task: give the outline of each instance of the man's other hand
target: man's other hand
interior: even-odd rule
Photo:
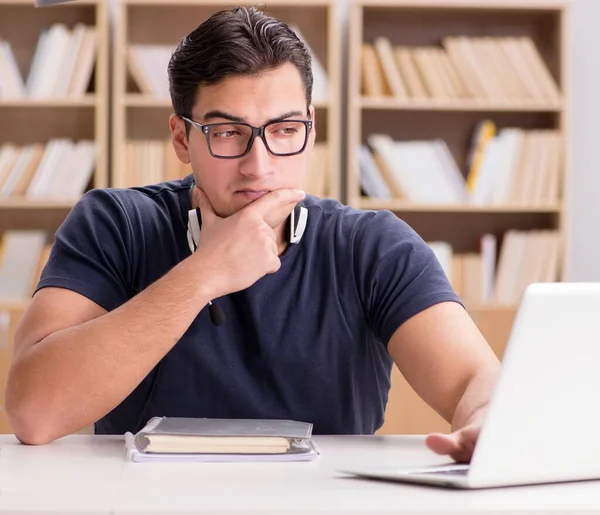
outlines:
[[[428,435],[425,441],[428,448],[434,452],[441,455],[448,455],[455,461],[459,463],[470,463],[477,440],[479,436],[481,428],[481,424],[470,424],[449,434],[435,433]]]

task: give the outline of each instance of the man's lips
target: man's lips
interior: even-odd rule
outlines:
[[[268,193],[269,193],[269,190],[257,190],[243,189],[245,190],[240,190],[236,191],[236,194],[240,195],[249,200],[255,200],[263,196]]]

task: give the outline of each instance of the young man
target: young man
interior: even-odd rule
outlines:
[[[394,362],[417,392],[453,425],[452,435],[430,435],[429,446],[460,461],[469,460],[499,364],[452,289],[428,245],[404,223],[390,212],[359,211],[333,201],[306,196],[301,191],[315,138],[316,122],[311,100],[311,60],[306,48],[286,25],[254,9],[240,8],[218,12],[180,42],[168,68],[175,114],[169,118],[173,144],[179,159],[190,164],[194,174],[179,181],[125,190],[92,190],[80,200],[56,235],[52,253],[37,290],[17,332],[7,394],[7,413],[17,436],[25,443],[42,444],[95,423],[96,433],[136,432],[153,416],[256,418],[287,418],[312,422],[316,433],[374,433],[382,423]],[[308,222],[299,242],[290,243],[288,222],[296,205],[306,208]],[[188,230],[189,210],[200,210],[201,229],[194,239]],[[212,322],[208,307],[212,301],[227,317],[223,326]]]

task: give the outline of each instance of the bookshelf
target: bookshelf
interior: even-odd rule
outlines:
[[[125,187],[142,183],[181,177],[190,172],[189,168],[179,163],[171,146],[168,120],[172,107],[168,94],[166,66],[171,53],[181,38],[217,10],[238,5],[234,0],[177,0],[173,1],[143,0],[122,0],[119,4],[116,19],[113,72],[112,163],[111,186]],[[341,79],[341,37],[337,2],[333,0],[314,0],[302,1],[276,0],[267,4],[265,11],[298,28],[300,37],[308,44],[322,74],[315,67],[315,86],[313,90],[313,104],[316,110],[317,139],[306,191],[340,199],[341,117],[340,83]],[[154,57],[161,62],[157,72],[144,65],[144,57],[148,53],[154,45]],[[311,172],[318,176],[325,172],[325,180],[313,182]],[[159,167],[144,165],[147,159],[160,163]]]
[[[108,183],[108,19],[105,0],[87,0],[45,8],[34,8],[34,2],[23,0],[0,0],[0,65],[0,84],[0,116],[3,121],[0,131],[0,235],[8,229],[36,228],[54,232],[82,193],[90,187],[106,187]],[[74,164],[83,172],[79,175],[69,175]]]
[[[569,186],[569,125],[568,0],[486,0],[353,0],[349,8],[349,38],[347,156],[346,196],[348,204],[365,209],[388,209],[407,222],[433,247],[471,315],[498,356],[502,356],[523,287],[534,280],[564,280],[567,235],[565,221],[569,209],[564,200]],[[389,406],[382,433],[415,433],[449,429],[449,425],[422,403],[394,368]]]
[[[0,0],[0,139],[0,432],[11,432],[3,410],[5,388],[15,328],[27,304],[36,275],[45,261],[54,234],[80,196],[89,188],[108,186],[108,50],[109,44],[107,7],[104,0],[87,0],[45,8],[35,8],[32,0]]]

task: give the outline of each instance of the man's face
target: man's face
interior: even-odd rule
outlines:
[[[184,120],[173,116],[170,122],[175,149],[180,159],[191,164],[197,185],[205,191],[217,214],[223,217],[230,216],[269,191],[284,188],[303,188],[304,182],[315,137],[313,108],[307,113],[304,86],[297,68],[292,63],[287,63],[280,68],[254,76],[229,77],[217,84],[209,86],[201,86],[190,119],[205,124],[226,123],[213,132],[210,137],[213,153],[230,152],[240,142],[244,141],[247,134],[243,127],[230,125],[234,122],[245,122],[257,127],[274,120],[313,120],[313,128],[309,131],[306,149],[302,153],[291,156],[275,156],[269,152],[260,136],[255,138],[251,149],[245,156],[235,159],[222,159],[212,156],[206,138],[195,126],[190,128],[189,138],[185,138]],[[297,144],[291,140],[294,127],[283,124],[266,129],[268,141],[281,151]]]

